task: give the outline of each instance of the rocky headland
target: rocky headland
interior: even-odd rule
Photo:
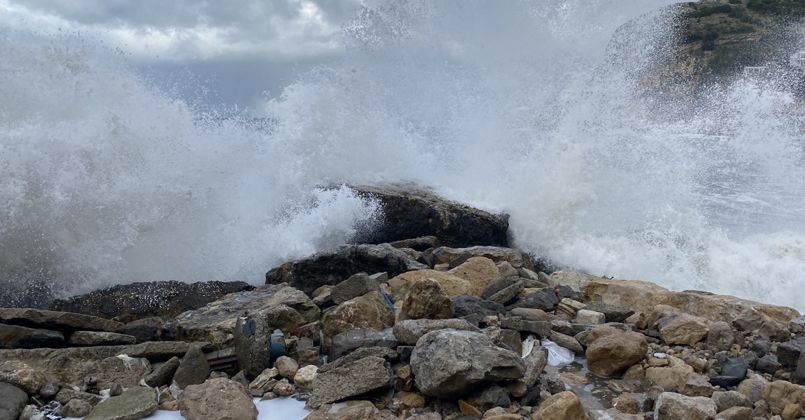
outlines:
[[[268,269],[265,286],[253,287],[244,283],[138,283],[106,289],[52,303],[50,310],[0,307],[0,419],[40,419],[45,415],[125,420],[146,417],[158,409],[179,410],[186,419],[256,419],[255,398],[292,397],[307,403],[311,419],[706,419],[793,419],[805,416],[805,320],[796,310],[700,291],[672,291],[650,282],[600,277],[572,270],[555,270],[510,245],[507,218],[451,202],[415,186],[353,187],[380,202],[385,217],[359,234],[355,243]]]

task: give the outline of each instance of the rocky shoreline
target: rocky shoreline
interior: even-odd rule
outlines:
[[[359,233],[357,243],[283,264],[266,272],[266,286],[216,282],[200,283],[156,282],[114,287],[52,303],[51,310],[0,307],[0,419],[42,419],[45,415],[125,420],[146,417],[158,409],[179,410],[186,419],[255,419],[258,413],[251,398],[292,397],[306,402],[312,419],[657,419],[793,419],[805,416],[805,318],[792,309],[697,291],[671,291],[649,282],[599,277],[571,270],[554,271],[508,244],[507,218],[444,200],[416,186],[353,187],[381,204],[385,216]]]

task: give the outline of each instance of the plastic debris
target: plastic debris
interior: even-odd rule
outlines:
[[[575,357],[574,353],[568,349],[560,346],[554,342],[547,340],[542,340],[542,347],[545,347],[548,351],[548,365],[556,367],[563,366],[571,363],[574,361]]]

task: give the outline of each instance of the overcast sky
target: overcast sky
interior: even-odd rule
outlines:
[[[84,36],[98,39],[125,52],[135,66],[167,84],[175,84],[188,95],[200,84],[216,91],[219,98],[230,104],[249,105],[263,90],[274,96],[300,72],[342,51],[338,35],[342,23],[352,17],[360,6],[359,0],[40,0],[0,0],[0,25],[13,28],[27,28],[46,33],[61,31],[80,32]]]

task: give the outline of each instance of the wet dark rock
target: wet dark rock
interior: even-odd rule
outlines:
[[[454,397],[465,393],[483,381],[495,381],[521,378],[525,371],[525,366],[519,355],[495,345],[491,339],[483,334],[469,331],[447,330],[439,330],[428,333],[419,339],[411,357],[411,365],[417,387],[425,395],[440,397]]]
[[[169,327],[165,319],[158,317],[148,317],[129,322],[124,325],[115,332],[133,336],[139,344],[148,341],[165,340],[171,340],[175,338],[175,332],[172,333],[168,331]]]
[[[786,368],[792,368],[796,367],[800,357],[805,351],[805,337],[798,337],[783,343],[778,344],[777,351],[777,357],[779,362]]]
[[[792,381],[798,384],[805,385],[805,354],[802,354],[799,359],[796,367],[792,375]]]
[[[235,352],[239,368],[243,370],[250,376],[255,377],[271,366],[271,336],[275,329],[268,324],[265,316],[249,317],[238,317],[234,331],[234,342]],[[281,305],[279,308],[285,309],[285,313],[295,314],[297,318],[301,317],[297,312],[287,306]],[[295,322],[302,322],[300,318]]]
[[[761,336],[757,336],[751,344],[751,347],[755,354],[761,357],[769,353],[770,349],[770,341],[768,337]]]
[[[123,325],[118,322],[94,316],[77,313],[35,309],[29,308],[0,308],[0,322],[7,324],[25,326],[32,328],[41,328],[66,332],[70,332],[78,330],[105,331],[115,331]]]
[[[58,347],[64,346],[64,338],[63,334],[57,331],[30,328],[14,325],[10,325],[0,324],[0,347],[5,348],[21,348]]]
[[[540,309],[544,311],[553,311],[556,307],[560,300],[556,292],[553,288],[544,288],[529,294],[515,304],[516,307],[533,308]]]
[[[393,277],[410,270],[425,269],[429,267],[412,259],[408,254],[387,244],[378,245],[353,245],[340,247],[336,251],[319,253],[300,260],[285,263],[269,271],[266,275],[266,284],[286,283],[305,292],[308,296],[316,289],[323,285],[334,285],[355,274],[363,272],[372,273],[387,272],[389,276]]]
[[[367,329],[358,329],[344,332],[333,337],[331,349],[331,354],[333,361],[354,350],[363,347],[382,347],[393,348],[397,346],[398,342],[396,337],[390,328],[379,331]]]
[[[213,281],[209,282],[187,283],[176,281],[158,281],[154,282],[141,282],[124,285],[119,285],[66,299],[53,301],[51,309],[85,314],[108,318],[114,318],[123,322],[127,322],[147,317],[160,316],[175,316],[183,312],[199,308],[229,293],[250,290],[254,287],[244,282],[225,282]]]
[[[756,364],[756,370],[763,373],[773,374],[783,366],[778,362],[776,355],[768,354],[760,358],[759,358]]]
[[[8,419],[13,420],[18,418],[22,410],[25,406],[28,400],[28,396],[26,392],[15,386],[4,382],[0,382],[0,404],[0,419]]]
[[[710,381],[713,385],[719,386],[725,389],[731,388],[737,386],[746,376],[748,368],[748,363],[742,358],[738,357],[734,357],[728,359],[721,364],[720,374],[711,378]]]
[[[383,214],[378,220],[358,235],[355,242],[376,243],[383,243],[425,236],[437,236],[446,246],[463,247],[475,245],[484,245],[507,246],[508,216],[499,216],[439,197],[432,191],[418,186],[397,184],[378,186],[351,186],[359,195],[379,200]]]
[[[496,315],[505,312],[505,307],[499,303],[486,300],[474,296],[462,295],[453,299],[454,316],[458,318],[474,315],[484,317],[482,316]]]

